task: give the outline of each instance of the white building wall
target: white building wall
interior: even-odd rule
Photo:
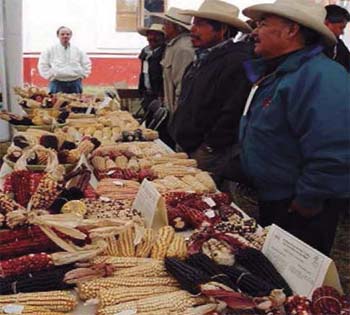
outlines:
[[[146,44],[146,39],[135,32],[116,32],[115,29],[116,0],[23,0],[23,44],[24,52],[40,52],[49,46],[57,43],[56,31],[59,26],[65,25],[73,29],[73,34],[72,43],[78,46],[85,51],[92,53],[102,53],[104,52],[129,54],[137,54]],[[174,6],[186,9],[197,9],[203,0],[168,0],[168,6]],[[225,0],[228,2],[237,5],[241,10],[248,6],[260,3],[273,2],[273,0]],[[347,26],[343,39],[350,48],[350,26]],[[350,6],[349,2],[338,1],[340,5],[348,4],[347,10]],[[246,19],[241,13],[241,18]]]
[[[70,27],[73,31],[72,43],[78,46],[85,51],[95,53],[103,52],[126,53],[137,54],[146,43],[145,38],[136,33],[130,32],[116,32],[115,29],[116,0],[23,0],[23,44],[24,52],[40,52],[51,45],[57,43],[56,31],[58,27],[64,25]],[[197,9],[203,0],[168,0],[168,6],[174,6],[185,9]],[[250,5],[265,2],[274,2],[271,0],[227,0],[227,2],[232,3],[238,6],[242,9]]]

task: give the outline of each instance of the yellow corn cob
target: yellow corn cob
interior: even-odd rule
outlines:
[[[113,273],[113,276],[128,277],[135,277],[139,276],[146,277],[164,277],[168,276],[168,274],[166,270],[164,265],[164,261],[157,260],[152,262],[142,265],[129,268],[125,268],[121,270],[118,270]]]
[[[0,213],[6,213],[11,212],[17,210],[25,210],[22,206],[10,198],[5,194],[1,192],[0,193]]]
[[[31,306],[39,307],[43,307],[52,311],[63,312],[68,312],[73,310],[77,304],[77,300],[75,296],[69,292],[65,291],[52,291],[48,292],[23,293],[11,295],[0,295],[0,310],[3,305],[12,304],[20,304]]]
[[[140,168],[141,169],[146,169],[151,168],[153,164],[150,160],[146,159],[141,159],[139,160],[138,160]]]
[[[67,163],[69,164],[73,164],[80,160],[81,152],[77,149],[73,149],[69,151],[67,157]]]
[[[202,305],[195,307],[191,307],[185,310],[185,312],[181,315],[201,315],[209,313],[215,311],[217,308],[218,304],[213,303],[209,303],[207,304]],[[173,315],[172,313],[171,315]]]
[[[169,226],[165,226],[159,229],[158,239],[152,249],[151,253],[151,257],[155,259],[164,259],[166,256],[167,250],[173,239],[175,234],[175,231],[173,227]]]
[[[216,192],[217,190],[216,184],[215,183],[211,176],[206,172],[201,172],[197,174],[196,173],[195,178],[204,185],[206,186],[210,193],[211,192]]]
[[[135,256],[135,248],[134,241],[135,235],[134,230],[133,228],[129,228],[120,233],[118,238],[117,241],[117,246],[119,255],[123,257],[131,257]]]
[[[42,307],[37,307],[33,306],[23,305],[24,307],[20,314],[23,315],[69,315],[68,313],[58,312],[49,310]],[[6,313],[2,310],[0,308],[0,315],[6,315],[10,314],[8,312]],[[14,305],[18,305],[17,303]]]
[[[154,230],[150,228],[146,229],[143,237],[141,241],[136,247],[136,257],[148,257],[151,251],[153,244],[154,244],[155,234]]]
[[[121,277],[111,277],[82,282],[83,283],[78,283],[79,297],[84,300],[91,299],[96,297],[100,289],[108,289],[113,288],[119,286],[123,286],[135,288],[136,287],[163,286],[167,286],[178,287],[178,282],[174,278],[168,277]]]
[[[179,311],[184,311],[188,308],[192,306],[199,305],[205,303],[205,300],[202,298],[195,298],[191,296],[191,294],[183,290],[178,290],[178,291],[167,293],[129,302],[121,303],[117,305],[109,306],[98,310],[98,315],[113,315],[124,310],[136,310],[137,313],[142,312],[152,312],[164,309],[165,308],[173,309]]]
[[[86,139],[79,144],[77,149],[79,150],[81,154],[86,154],[86,155],[90,153],[94,150],[95,146],[94,145],[90,140]],[[92,135],[96,132],[95,127],[90,134]]]
[[[154,173],[156,175],[160,178],[163,178],[167,176],[171,175],[179,177],[182,177],[189,174],[194,175],[198,173],[199,169],[191,167],[180,166],[176,165],[168,164],[160,164],[158,165],[153,165],[151,169]]]
[[[184,152],[173,152],[175,153],[170,153],[162,155],[165,157],[169,157],[179,159],[187,159],[190,157]]]
[[[146,264],[155,261],[154,259],[150,258],[129,257],[121,257],[103,256],[99,256],[95,258],[91,261],[95,264],[104,263],[113,265],[114,267],[118,269],[123,268],[128,268]]]
[[[32,196],[30,201],[33,209],[48,209],[51,205],[56,199],[64,187],[57,181],[53,178],[51,174],[45,174],[40,181],[38,186],[35,192]]]
[[[115,161],[116,167],[122,169],[126,169],[128,165],[128,161],[127,157],[126,157],[122,155],[123,156],[120,156],[116,157]]]
[[[197,192],[208,192],[208,190],[206,186],[205,186],[193,176],[189,175],[187,175],[181,178],[181,180],[185,183],[189,185]]]
[[[111,169],[116,167],[116,165],[114,161],[108,158],[106,161],[106,169]]]
[[[96,156],[91,159],[91,162],[93,166],[96,170],[103,171],[106,169],[106,165],[105,158],[100,156]]]
[[[174,314],[172,309],[168,308],[163,308],[165,309],[155,311],[147,312],[137,312],[137,315],[178,315],[178,314],[175,314]],[[179,315],[181,315],[183,314],[179,314]]]
[[[175,257],[181,259],[185,259],[187,256],[187,245],[185,240],[184,237],[178,234],[175,234],[175,235],[167,251],[166,257]]]
[[[138,162],[136,158],[131,158],[128,163],[127,168],[136,171],[140,170],[140,167]]]
[[[110,289],[101,289],[98,295],[98,298],[100,302],[99,306],[102,308],[111,305],[137,300],[148,297],[161,294],[166,293],[174,292],[179,290],[179,288],[173,287],[164,286],[146,287],[136,287],[131,290],[127,287],[122,287]]]
[[[174,165],[190,167],[197,167],[197,161],[193,159],[182,159],[171,157],[166,156],[162,156],[160,157],[156,157],[151,161],[155,164],[163,164],[168,163]]]
[[[117,241],[114,235],[109,237],[104,240],[107,242],[107,247],[105,251],[106,254],[109,255],[114,256],[118,256],[118,250]]]
[[[191,187],[191,186],[186,184],[178,178],[174,176],[166,176],[164,179],[165,182],[166,180],[165,184],[168,188],[177,189],[184,189],[185,191],[193,189]],[[173,187],[169,187],[168,182],[172,184],[170,185],[173,185]]]

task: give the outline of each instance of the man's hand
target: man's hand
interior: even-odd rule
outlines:
[[[289,211],[292,212],[297,212],[297,213],[305,218],[311,218],[320,213],[322,209],[319,209],[305,208],[300,205],[295,201],[293,201],[290,207]]]

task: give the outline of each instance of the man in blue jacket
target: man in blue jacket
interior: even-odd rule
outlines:
[[[247,75],[254,85],[247,101],[240,125],[240,140],[242,147],[241,161],[243,169],[258,192],[261,225],[275,223],[324,253],[329,255],[335,235],[339,211],[347,207],[350,194],[349,167],[350,159],[350,76],[341,65],[335,63],[323,54],[324,45],[335,45],[336,38],[323,23],[326,13],[323,7],[306,0],[277,0],[272,4],[259,4],[247,8],[242,12],[248,17],[258,21],[258,27],[253,33],[255,44],[255,53],[262,58],[245,63]]]

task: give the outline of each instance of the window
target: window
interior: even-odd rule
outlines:
[[[158,23],[162,20],[156,17],[150,17],[149,14],[152,13],[163,13],[166,9],[166,0],[116,0],[116,30],[122,32],[135,32],[138,26],[149,26],[153,23]]]

